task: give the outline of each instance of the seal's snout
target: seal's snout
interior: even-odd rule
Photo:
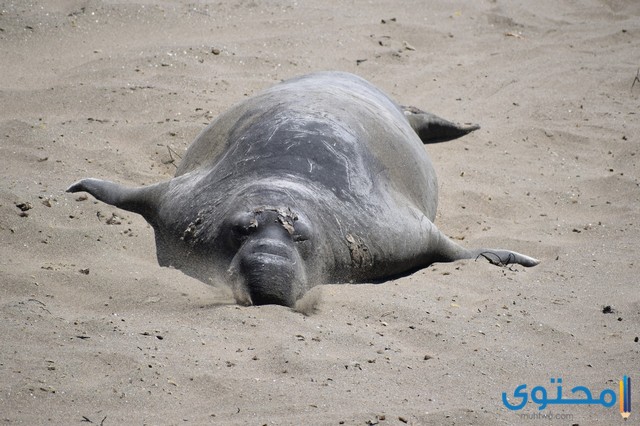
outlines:
[[[246,241],[237,253],[232,263],[232,271],[240,290],[241,297],[239,303],[258,305],[275,304],[292,307],[300,294],[305,275],[302,261],[292,239],[277,232],[260,233]]]
[[[286,260],[278,256],[268,255],[256,255],[241,260],[241,274],[244,279],[246,287],[254,305],[276,304],[287,306],[292,306],[295,302],[294,290],[296,278],[295,266]]]
[[[248,243],[238,254],[238,272],[254,305],[273,304],[292,306],[297,298],[297,290],[301,281],[302,271],[301,262],[295,248],[279,240],[269,239],[261,239]]]

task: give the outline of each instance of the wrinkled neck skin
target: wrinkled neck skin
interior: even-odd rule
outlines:
[[[333,271],[335,255],[329,243],[328,227],[317,213],[319,199],[332,196],[323,189],[294,177],[269,177],[254,181],[226,176],[218,179],[214,174],[195,171],[173,179],[162,201],[157,221],[153,225],[156,237],[158,262],[163,266],[173,267],[206,283],[215,284],[222,282],[230,284],[237,302],[244,305],[277,304],[291,306],[308,290],[315,285],[333,281],[328,271]]]

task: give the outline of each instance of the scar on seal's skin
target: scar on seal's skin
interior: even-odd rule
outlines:
[[[255,214],[267,211],[272,211],[278,214],[277,220],[290,235],[293,235],[295,231],[294,224],[298,219],[298,217],[288,206],[286,209],[282,208],[268,207],[260,207],[253,210]],[[249,228],[257,228],[258,226],[256,219],[252,218]]]
[[[364,242],[359,236],[348,233],[345,237],[350,253],[352,265],[357,268],[362,268],[369,267],[373,265],[373,258],[367,246]]]
[[[203,221],[203,211],[200,211],[195,219],[191,222],[189,224],[182,234],[181,239],[187,243],[193,245],[199,233],[199,228]]]

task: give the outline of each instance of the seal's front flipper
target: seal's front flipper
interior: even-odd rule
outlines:
[[[537,266],[541,261],[513,251],[497,249],[476,249],[470,251],[475,259],[477,259],[481,257],[487,259],[492,265],[503,266],[510,264],[519,264],[528,267]]]
[[[480,128],[480,125],[461,126],[439,117],[433,114],[426,112],[414,107],[402,107],[405,115],[414,131],[416,132],[424,144],[440,142],[451,140],[465,135]]]
[[[87,192],[92,195],[98,200],[125,210],[131,211],[143,215],[150,223],[154,220],[158,211],[160,198],[168,186],[168,182],[163,182],[145,187],[131,188],[112,182],[98,179],[88,178],[79,181],[69,187],[66,191],[71,193],[80,192]]]
[[[509,250],[485,248],[475,249],[467,249],[455,243],[433,226],[430,235],[430,250],[429,257],[432,262],[450,262],[462,259],[473,259],[484,258],[494,265],[503,266],[510,264],[519,264],[526,267],[530,267],[538,265],[540,261],[534,258]]]

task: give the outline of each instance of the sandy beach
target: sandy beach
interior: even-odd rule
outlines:
[[[0,424],[162,425],[205,424],[244,425],[468,425],[525,424],[614,425],[638,422],[639,391],[632,395],[635,413],[624,423],[617,405],[551,403],[543,409],[531,399],[521,410],[509,410],[501,400],[504,391],[515,406],[517,386],[542,387],[555,399],[557,378],[562,378],[566,396],[577,385],[591,390],[595,399],[608,388],[616,392],[622,375],[640,378],[640,166],[640,2],[634,0],[474,1],[271,1],[235,0],[224,2],[40,0],[0,2],[0,336]],[[438,173],[440,196],[436,225],[465,247],[505,247],[542,260],[536,268],[497,267],[479,259],[433,265],[408,276],[379,284],[321,285],[311,290],[320,300],[311,316],[280,306],[241,307],[224,291],[157,264],[152,228],[139,216],[64,190],[83,177],[109,179],[128,185],[145,185],[171,178],[191,141],[214,117],[234,104],[282,80],[320,70],[349,71],[369,80],[403,105],[413,105],[460,123],[479,123],[483,128],[456,141],[426,146]]]

